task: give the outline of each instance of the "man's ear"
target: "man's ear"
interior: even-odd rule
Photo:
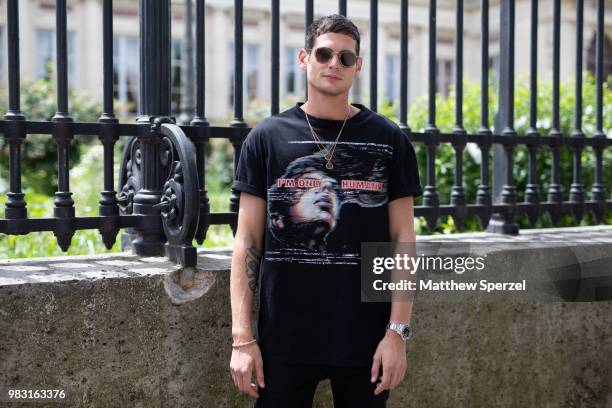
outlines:
[[[305,48],[301,48],[298,55],[298,61],[301,69],[306,70],[307,68],[308,57],[308,53],[306,52]]]
[[[363,57],[358,57],[356,63],[356,70],[354,76],[356,78],[358,77],[361,71],[363,62]]]

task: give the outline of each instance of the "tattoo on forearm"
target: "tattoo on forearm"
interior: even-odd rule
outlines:
[[[259,272],[261,253],[262,252],[254,245],[246,249],[245,263],[248,282],[249,287],[254,294],[257,288]]]

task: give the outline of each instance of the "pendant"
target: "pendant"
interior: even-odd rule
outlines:
[[[331,162],[332,156],[330,153],[328,153],[326,154],[325,155],[325,160],[329,162],[330,160]]]
[[[326,168],[329,170],[333,169],[333,165],[329,160],[326,164]]]

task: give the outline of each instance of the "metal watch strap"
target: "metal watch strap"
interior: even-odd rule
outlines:
[[[412,330],[409,324],[404,324],[391,322],[387,324],[386,328],[387,330],[391,330],[399,334],[402,339],[405,340],[409,339],[412,335]]]

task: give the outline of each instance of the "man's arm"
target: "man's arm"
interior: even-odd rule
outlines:
[[[232,315],[232,337],[235,342],[245,342],[253,339],[253,332],[251,322],[252,305],[258,281],[260,262],[264,232],[266,208],[266,202],[262,198],[243,192],[240,197],[237,231],[235,236],[230,279],[230,291]]]
[[[403,380],[407,365],[405,343],[397,333],[388,330],[379,344],[373,359],[372,372],[372,383],[378,379],[380,366],[383,365],[383,374],[381,382],[376,386],[375,395],[386,389],[393,389]],[[416,236],[414,230],[413,196],[394,199],[388,204],[390,236],[392,242],[407,243],[416,243]],[[413,304],[411,300],[394,300],[391,305],[390,322],[409,324],[411,319]],[[392,281],[395,279],[393,275],[398,272],[392,271]],[[415,256],[412,252],[409,256]]]
[[[409,196],[389,202],[389,216],[390,238],[392,242],[403,243],[416,243],[416,235],[414,231],[414,220],[413,197]],[[412,311],[412,302],[405,299],[393,301],[391,307],[390,321],[400,323],[409,324],[411,319]],[[402,252],[411,252],[406,254],[410,256],[415,256],[415,246],[404,245],[400,245]],[[397,274],[404,278],[405,272]],[[406,298],[405,293],[402,297]],[[391,331],[387,334],[393,334]]]
[[[252,324],[252,311],[254,295],[257,288],[261,258],[263,251],[263,241],[265,228],[266,206],[266,201],[257,196],[242,192],[240,196],[237,231],[235,236],[230,278],[230,295],[232,315],[232,335],[233,343],[238,345],[249,342],[254,339]],[[251,382],[252,373],[255,368],[258,383],[262,388],[264,384],[262,359],[259,348],[255,342],[244,346],[233,347],[230,367],[235,385],[242,391],[252,396],[257,397],[256,387]]]

